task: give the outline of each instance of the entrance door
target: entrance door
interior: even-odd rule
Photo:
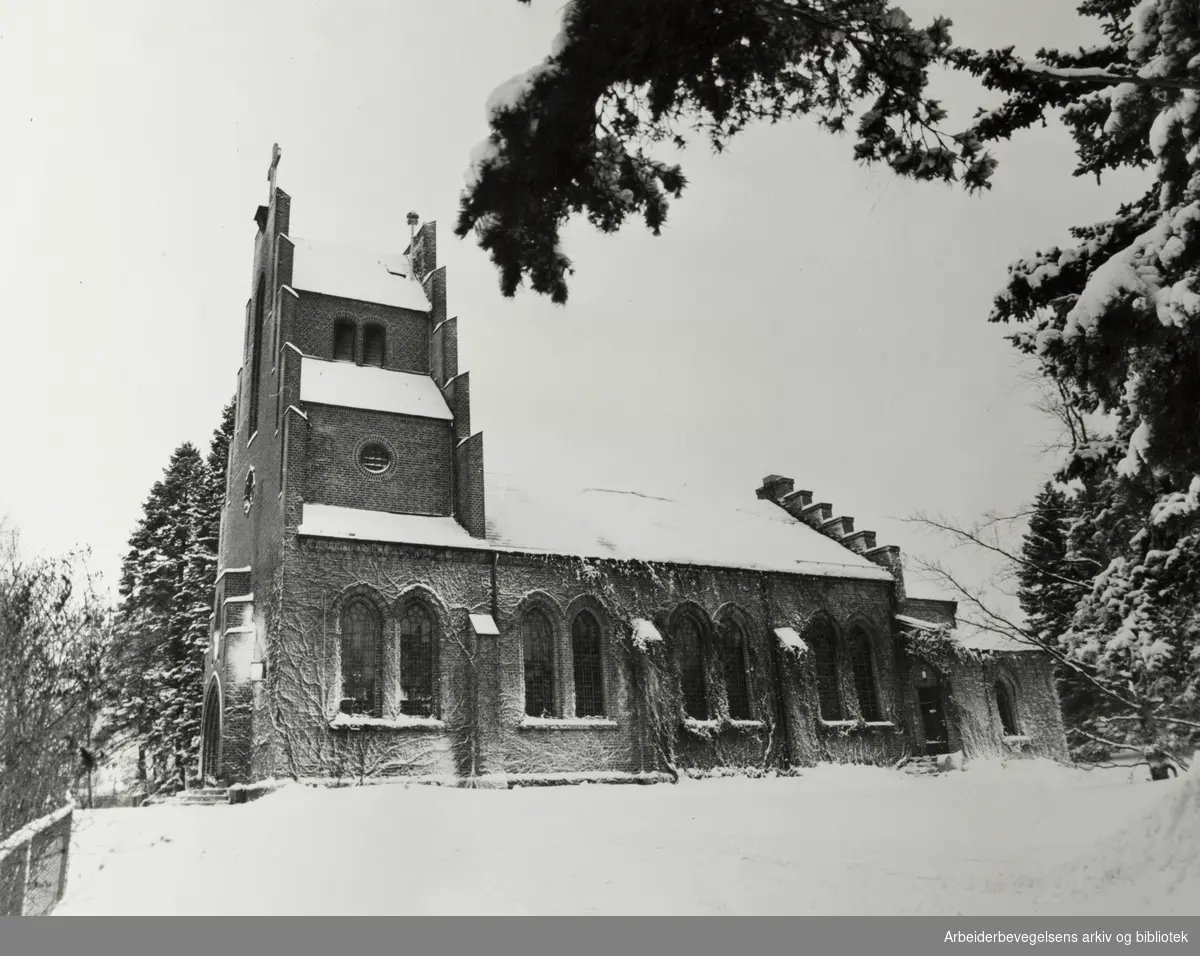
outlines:
[[[916,696],[925,743],[925,754],[932,755],[949,753],[949,739],[945,709],[945,699],[942,681],[937,670],[924,661],[916,659],[911,670],[911,677]]]
[[[220,697],[215,680],[210,685],[204,707],[201,769],[202,785],[206,785],[210,778],[216,780],[219,776],[219,758],[221,731]]]
[[[948,752],[948,737],[940,686],[918,688],[918,702],[921,715],[926,746],[926,754],[931,755],[944,754]]]

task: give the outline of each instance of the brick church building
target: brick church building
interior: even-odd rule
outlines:
[[[881,763],[949,753],[1067,755],[1050,662],[1042,653],[993,638],[962,639],[956,630],[955,603],[907,594],[900,553],[785,478],[773,474],[731,509],[620,491],[529,487],[485,471],[483,436],[470,430],[470,374],[458,367],[456,319],[446,314],[446,270],[437,266],[435,224],[420,224],[403,254],[365,254],[292,235],[290,197],[277,186],[275,149],[268,204],[259,208],[234,437],[230,451],[210,647],[206,662],[201,770],[208,779],[245,782],[283,777],[354,781],[397,775],[433,780],[491,782],[640,778],[724,768],[785,768],[832,760]]]

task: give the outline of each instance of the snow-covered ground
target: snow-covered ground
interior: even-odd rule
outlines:
[[[1144,769],[1085,772],[1032,761],[973,765],[963,772],[923,778],[867,767],[819,767],[798,778],[687,780],[676,786],[578,786],[495,791],[395,785],[329,790],[293,785],[249,805],[98,810],[79,814],[69,885],[60,913],[200,914],[591,913],[972,914],[1049,913],[1200,914],[1200,773],[1162,783],[1147,783]]]

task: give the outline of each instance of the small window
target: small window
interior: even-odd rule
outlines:
[[[382,474],[390,468],[391,462],[391,455],[387,448],[378,442],[371,442],[362,448],[359,455],[360,464],[368,471],[374,474]]]
[[[244,512],[249,515],[253,502],[256,482],[254,469],[250,469],[247,474],[244,487]]]
[[[350,322],[340,321],[335,323],[333,357],[337,361],[354,361],[355,335],[355,325]]]
[[[364,365],[382,367],[385,361],[385,338],[383,329],[376,326],[366,328],[364,335]]]
[[[1013,706],[1012,697],[1008,687],[1004,681],[1000,680],[995,683],[994,689],[1003,732],[1005,736],[1015,736],[1020,735]]]

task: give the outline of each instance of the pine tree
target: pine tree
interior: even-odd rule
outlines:
[[[1013,345],[1034,359],[1077,414],[1096,422],[1096,434],[1076,442],[1059,478],[1082,482],[1088,502],[1078,535],[1106,562],[1078,604],[1064,643],[1073,659],[1092,673],[1125,712],[1098,721],[1106,732],[1091,734],[1101,744],[1192,747],[1200,730],[1200,414],[1200,108],[1200,85],[1192,65],[1200,47],[1200,25],[1192,0],[1084,0],[1080,13],[1100,20],[1108,42],[1078,52],[1038,51],[1045,66],[1034,72],[1010,50],[952,51],[950,58],[1008,96],[1000,106],[977,116],[972,132],[983,142],[1006,139],[1058,110],[1076,140],[1077,175],[1096,175],[1122,167],[1154,169],[1153,184],[1105,221],[1072,229],[1073,242],[1010,265],[1008,287],[996,298],[991,319],[1014,324]]]
[[[163,478],[152,487],[122,566],[120,592],[122,599],[118,623],[124,647],[120,670],[123,692],[115,722],[139,741],[143,777],[156,780],[185,775],[196,763],[200,746],[204,658],[209,643],[212,590],[216,572],[219,533],[228,450],[234,427],[233,403],[224,409],[221,426],[215,430],[207,460],[188,442],[174,451]]]

